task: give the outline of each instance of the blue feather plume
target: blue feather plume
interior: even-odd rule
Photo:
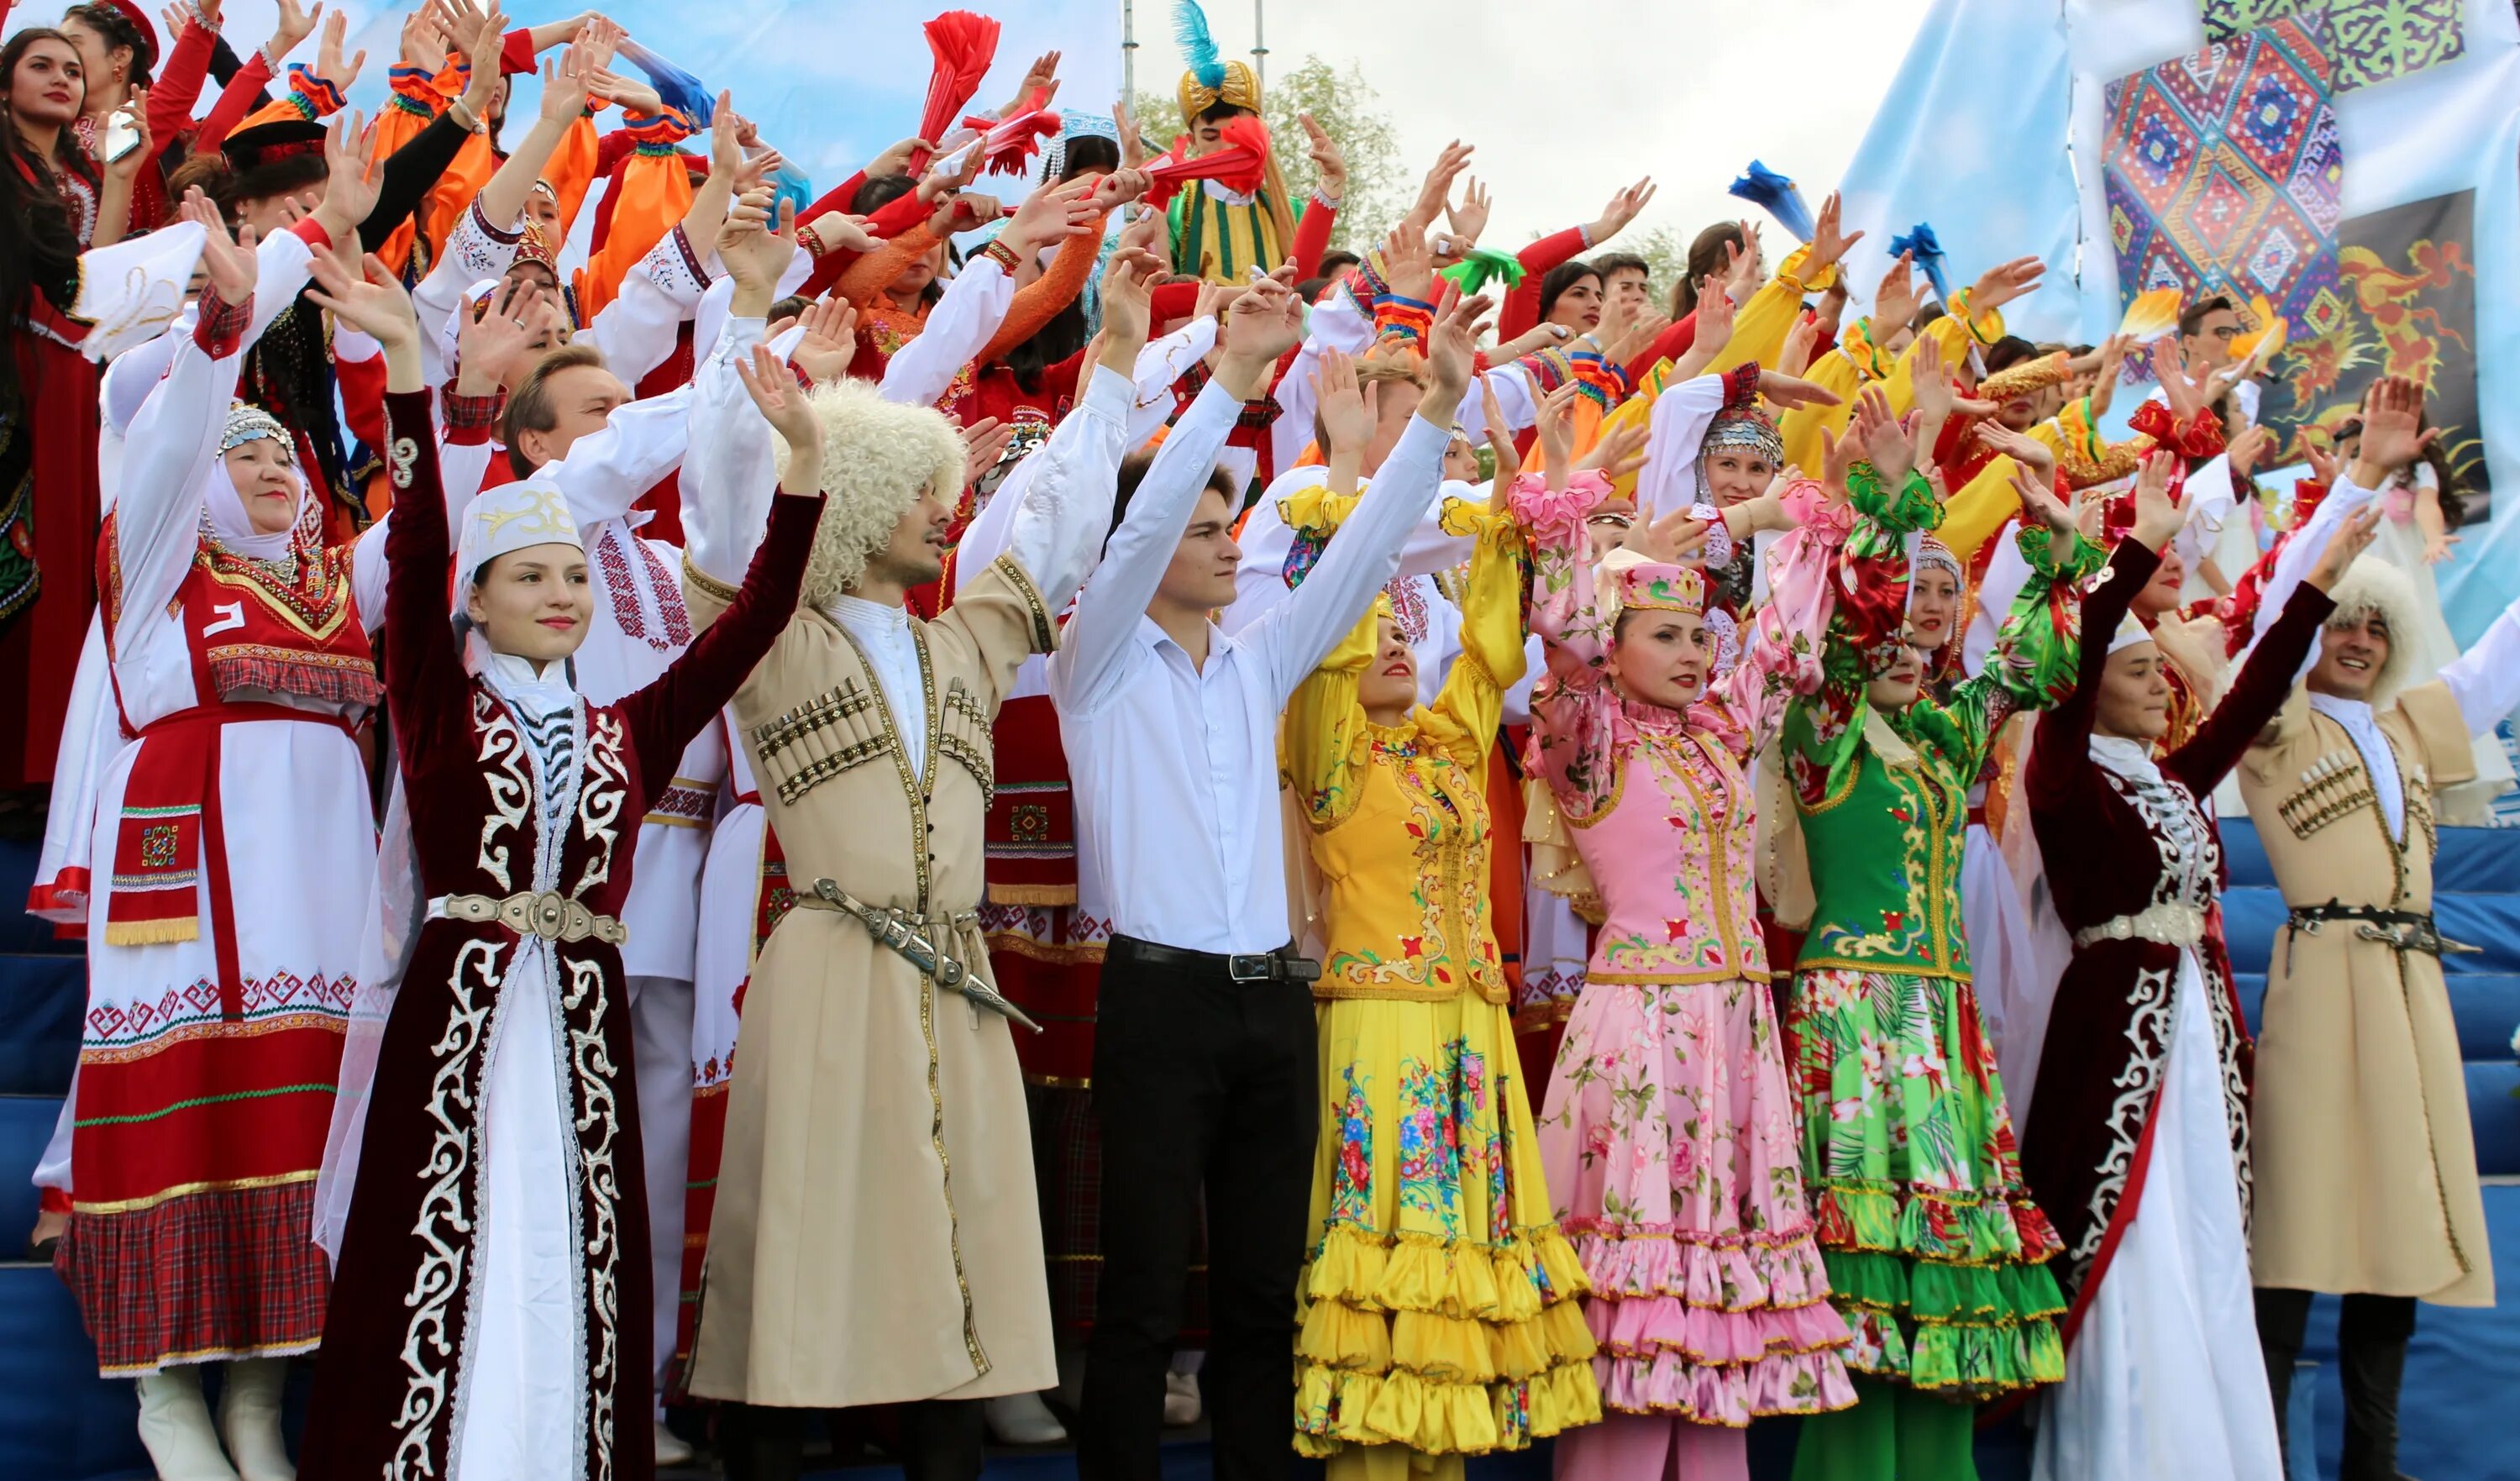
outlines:
[[[1728,194],[1761,206],[1800,242],[1809,243],[1815,230],[1813,217],[1794,181],[1766,167],[1761,161],[1754,159],[1746,171],[1732,184]]]
[[[623,39],[617,47],[617,55],[636,66],[655,89],[664,104],[686,114],[700,128],[706,128],[714,109],[714,95],[698,78],[655,52],[633,40]]]
[[[1207,20],[1197,0],[1176,0],[1174,12],[1175,40],[1199,84],[1211,90],[1221,88],[1227,78],[1227,71],[1209,28]]]
[[[1943,267],[1944,255],[1931,225],[1919,222],[1906,235],[1893,237],[1889,245],[1891,254],[1912,253],[1913,265],[1924,273],[1940,299],[1948,305],[1951,293]]]

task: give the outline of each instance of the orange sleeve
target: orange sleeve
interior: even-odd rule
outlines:
[[[899,236],[885,241],[874,250],[863,254],[842,273],[836,288],[841,296],[862,309],[875,305],[886,286],[893,282],[908,266],[932,248],[937,240],[929,223],[923,221]]]
[[[573,230],[575,219],[599,171],[599,138],[591,115],[582,115],[572,123],[545,166],[541,178],[551,186],[557,195],[563,233]]]
[[[577,300],[581,322],[590,324],[617,292],[622,279],[679,223],[691,207],[694,192],[685,163],[669,144],[654,154],[645,145],[625,163],[618,179],[619,199],[610,211],[608,232],[577,278]]]
[[[1093,233],[1065,238],[1049,267],[1037,279],[1014,292],[1006,319],[972,364],[984,367],[1038,332],[1079,295],[1098,259],[1102,235],[1099,229]]]
[[[485,133],[476,132],[461,146],[453,161],[428,195],[427,214],[428,241],[433,252],[440,251],[459,219],[498,168],[499,161]],[[512,223],[496,223],[503,231]]]

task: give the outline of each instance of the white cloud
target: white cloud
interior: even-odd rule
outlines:
[[[1471,171],[1493,188],[1497,209],[1486,239],[1501,247],[1594,218],[1614,189],[1649,172],[1660,188],[1639,228],[1667,225],[1684,235],[1753,209],[1725,189],[1753,157],[1799,181],[1814,207],[1846,168],[1927,7],[1927,0],[1765,0],[1748,12],[1628,0],[1616,5],[1539,6],[1516,0],[1276,0],[1265,8],[1273,67],[1290,67],[1313,54],[1337,67],[1356,62],[1398,126],[1412,182],[1454,136],[1478,147]],[[1163,0],[1137,4],[1138,89],[1169,94],[1183,69]],[[1233,0],[1208,0],[1209,26],[1227,57],[1246,57],[1252,39],[1252,8]]]

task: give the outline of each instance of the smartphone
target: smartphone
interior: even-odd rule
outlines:
[[[108,163],[121,160],[141,144],[141,134],[127,105],[116,109],[110,114],[104,141],[103,159]]]

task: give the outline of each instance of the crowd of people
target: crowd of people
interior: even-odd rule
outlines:
[[[1969,1478],[1979,1418],[2027,1405],[2042,1477],[2282,1476],[2282,1412],[2315,1291],[2342,1293],[2347,1477],[2394,1478],[2398,1391],[2416,1304],[2490,1305],[2492,1266],[2430,893],[2435,831],[2509,778],[2490,731],[2520,699],[2520,612],[2460,653],[2429,594],[2460,511],[2414,384],[2385,376],[2294,490],[2260,490],[2262,358],[2222,297],[2148,344],[2033,345],[2002,323],[2048,265],[2023,257],[1929,293],[1904,255],[1859,303],[1835,200],[1775,262],[1751,221],[1707,226],[1676,284],[1613,246],[1653,187],[1511,253],[1490,246],[1469,145],[1445,148],[1406,214],[1333,252],[1345,169],[1335,137],[1270,142],[1253,72],[1217,58],[1189,0],[1179,140],[1051,105],[1058,54],[946,138],[905,138],[820,200],[785,188],[778,143],[597,14],[522,27],[460,0],[412,12],[377,116],[349,111],[343,18],[283,0],[279,31],[240,62],[212,3],[97,0],[6,42],[0,449],[0,788],[45,852],[29,908],[86,938],[88,1013],[37,1228],[165,1479],[647,1477],[703,1434],[736,1481],[796,1477],[813,1418],[882,1409],[912,1481],[971,1481],[987,1441],[1073,1439],[1094,1481],[1154,1481],[1163,1426],[1205,1413],[1220,1476],[1460,1477],[1465,1458],[1553,1439],[1556,1473],[1582,1481],[1745,1477],[1752,1420],[1799,1415],[1798,1478]],[[2218,814],[2252,817],[2290,909],[2253,1041],[2223,939]],[[312,1357],[313,1391],[292,1463],[279,1402],[290,1360]],[[2101,430],[2134,352],[2155,382],[2120,441]],[[1293,201],[1273,151],[1293,145],[1322,183]],[[508,78],[541,73],[533,117],[508,111]]]

